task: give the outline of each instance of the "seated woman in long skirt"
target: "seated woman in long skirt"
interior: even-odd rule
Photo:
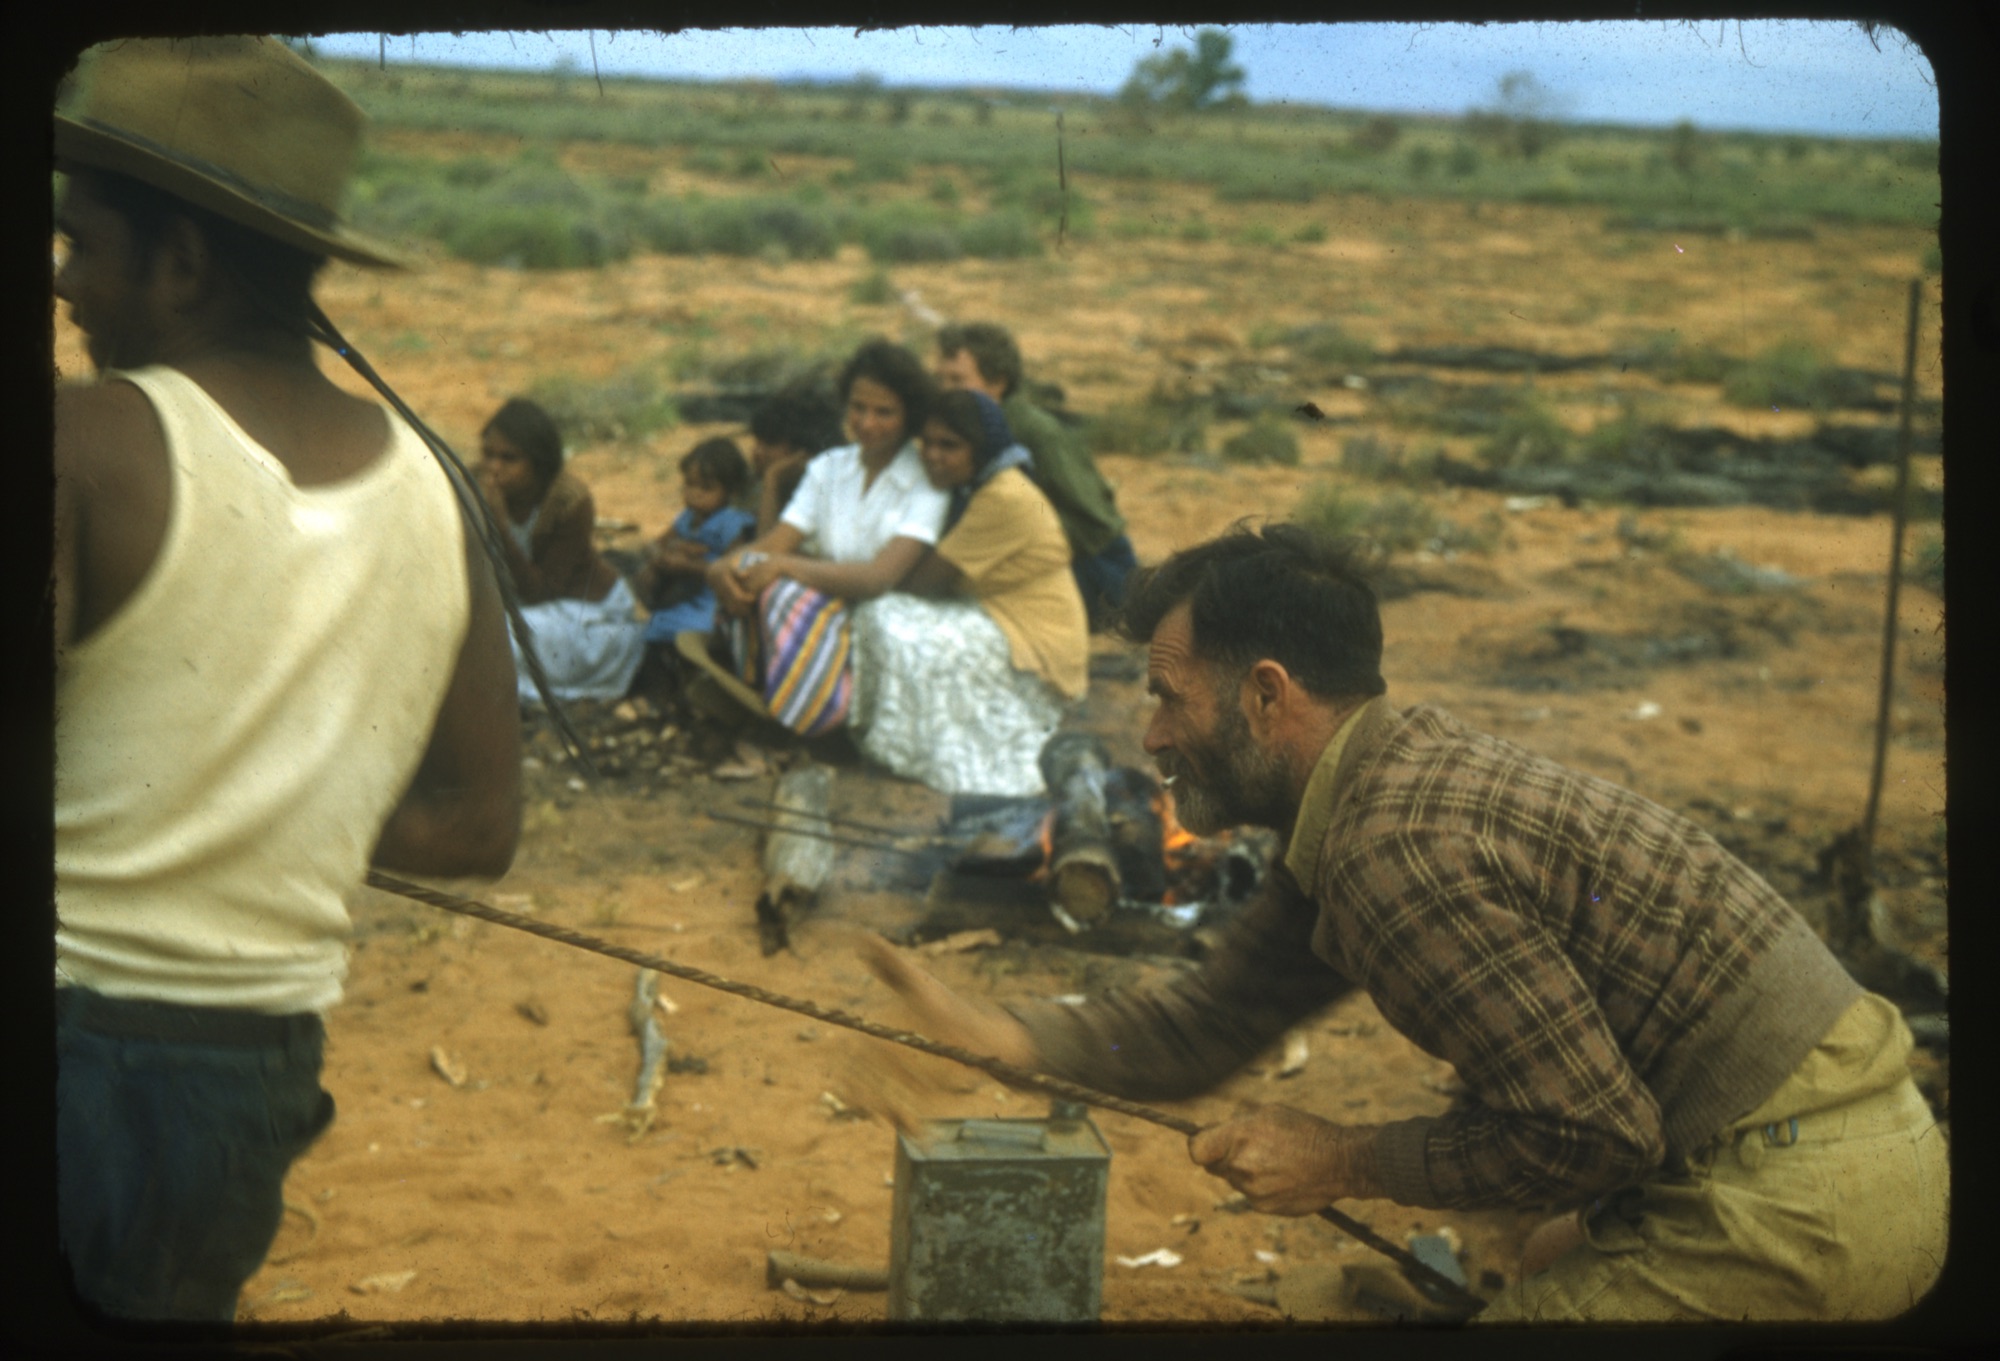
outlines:
[[[553,420],[536,403],[518,397],[507,402],[484,427],[476,476],[498,523],[507,531],[501,540],[538,656],[557,700],[614,700],[625,695],[644,655],[644,623],[628,585],[595,549],[595,502],[586,484],[563,468],[563,443]],[[540,699],[512,631],[520,702],[535,705]]]
[[[1070,567],[1070,550],[1055,508],[1028,476],[1029,454],[1015,442],[999,406],[984,394],[963,389],[940,397],[925,426],[920,450],[930,483],[950,496],[945,529],[935,548],[895,592],[869,601],[852,612],[854,697],[850,720],[860,751],[894,772],[948,793],[1032,795],[1044,786],[1037,760],[1042,746],[1087,687],[1088,619]]]
[[[748,707],[806,736],[827,732],[846,722],[851,702],[850,607],[897,587],[934,544],[945,517],[947,497],[929,484],[915,442],[935,390],[919,360],[902,346],[878,338],[860,346],[837,381],[853,444],[825,451],[805,464],[802,479],[777,522],[746,547],[726,554],[710,566],[707,577],[724,618],[719,638],[690,631],[676,637],[679,651]]]

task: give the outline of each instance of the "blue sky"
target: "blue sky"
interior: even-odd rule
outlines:
[[[1686,118],[1703,127],[1858,136],[1935,137],[1939,113],[1932,71],[1920,48],[1894,29],[1877,31],[1875,45],[1851,22],[1778,21],[1680,22],[1598,21],[1589,23],[1228,25],[1250,97],[1385,111],[1459,114],[1490,101],[1502,74],[1527,69],[1556,97],[1565,116],[1581,121],[1667,125]],[[602,73],[705,79],[845,79],[866,71],[890,85],[1002,85],[1069,93],[1110,93],[1144,55],[1191,41],[1191,29],[1078,26],[1018,30],[989,26],[976,28],[714,30],[667,35],[637,31],[595,33],[595,62]],[[590,70],[590,34],[559,31],[389,37],[387,60],[545,69],[566,61]],[[330,54],[375,58],[382,43],[377,34],[317,36],[314,48]]]

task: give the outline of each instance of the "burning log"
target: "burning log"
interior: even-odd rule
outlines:
[[[1102,743],[1090,734],[1058,731],[1040,753],[1041,772],[1056,806],[1049,827],[1048,870],[1051,899],[1059,914],[1084,927],[1103,919],[1124,895],[1105,783],[1113,767]]]
[[[834,853],[829,814],[833,771],[829,767],[810,764],[789,772],[779,780],[774,799],[773,828],[766,836],[762,857],[765,884],[755,905],[761,950],[766,957],[789,946],[788,926],[810,910],[831,871]]]

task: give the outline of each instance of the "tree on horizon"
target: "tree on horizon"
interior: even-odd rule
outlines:
[[[1120,103],[1140,118],[1152,112],[1182,114],[1243,106],[1248,102],[1241,89],[1247,72],[1230,61],[1234,40],[1222,30],[1207,28],[1197,33],[1193,50],[1181,46],[1140,60],[1120,92]]]

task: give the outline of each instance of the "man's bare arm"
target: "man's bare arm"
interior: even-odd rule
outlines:
[[[90,636],[124,604],[150,571],[164,540],[171,502],[171,469],[163,434],[149,401],[130,383],[111,382],[92,385],[62,385],[56,390],[53,458],[56,477],[56,516],[53,564],[56,618],[56,646],[60,650]]]
[[[521,748],[516,678],[498,586],[474,536],[468,532],[466,545],[471,586],[471,612],[466,636],[426,751],[409,789],[382,829],[371,862],[380,869],[443,876],[499,876],[508,870],[519,841]]]

